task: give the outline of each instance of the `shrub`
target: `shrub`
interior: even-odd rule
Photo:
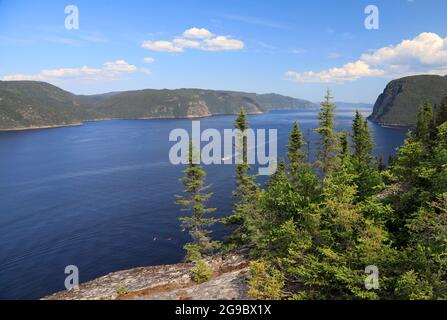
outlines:
[[[195,261],[195,265],[192,271],[191,279],[195,282],[198,283],[202,283],[207,281],[212,278],[213,272],[206,262],[202,259]]]
[[[261,300],[280,300],[282,296],[282,290],[284,286],[284,277],[282,272],[272,267],[268,262],[262,261],[254,261],[250,263],[250,273],[248,285],[249,286],[249,290],[248,294],[250,298]]]
[[[128,286],[123,285],[119,285],[116,289],[117,294],[121,296],[121,295],[125,295],[129,293],[129,291],[127,287]]]
[[[200,251],[200,246],[196,244],[190,243],[189,243],[184,246],[184,249],[186,252],[185,260],[188,262],[194,262],[198,261],[202,259],[202,255]]]

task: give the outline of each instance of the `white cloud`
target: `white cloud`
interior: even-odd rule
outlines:
[[[424,73],[444,75],[447,73],[447,38],[443,38],[435,33],[424,32],[412,39],[403,41],[396,45],[381,48],[361,55],[360,59],[355,62],[348,63],[341,67],[336,67],[318,72],[309,71],[303,72],[288,71],[285,75],[287,79],[298,82],[306,82],[321,83],[351,81],[366,77],[376,77],[380,76],[395,77],[399,77]]]
[[[3,77],[2,78],[3,81],[19,81],[30,80],[39,81],[43,81],[43,80],[40,75],[33,75],[19,74],[15,74],[13,75],[7,75]]]
[[[114,62],[105,62],[103,70],[105,71],[116,72],[120,73],[121,72],[133,72],[137,71],[137,67],[134,65],[130,64],[123,60],[118,60]]]
[[[142,45],[143,48],[151,51],[166,52],[183,52],[183,48],[175,46],[172,42],[160,40],[161,41],[144,41]]]
[[[183,38],[178,37],[173,40],[173,44],[177,47],[182,49],[182,50],[186,48],[200,48],[201,44],[200,42]]]
[[[207,51],[217,51],[236,50],[240,50],[244,48],[244,43],[241,41],[233,38],[229,36],[215,35],[208,30],[203,28],[198,28],[194,27],[183,32],[182,36],[177,36],[169,41],[165,40],[151,41],[143,41],[142,46],[145,49],[152,51],[178,53],[184,52],[187,49],[191,49]]]
[[[51,70],[46,69],[41,71],[39,75],[43,77],[44,78],[64,78],[69,77],[92,76],[96,76],[100,74],[102,70],[100,69],[90,68],[86,66],[84,66],[80,68],[71,68],[49,69]]]
[[[206,50],[211,51],[232,50],[239,50],[244,48],[244,44],[242,41],[234,39],[229,38],[225,36],[217,36],[217,37],[210,39],[205,39],[203,49]]]
[[[1,80],[8,81],[28,80],[45,81],[75,79],[105,80],[115,80],[119,75],[137,72],[142,72],[146,74],[150,74],[150,71],[146,69],[139,69],[135,66],[123,60],[116,60],[118,61],[104,63],[101,68],[93,68],[86,66],[78,68],[45,69],[36,74],[16,74],[3,76]]]
[[[204,39],[212,37],[213,35],[210,31],[204,28],[198,28],[194,27],[184,31],[183,36],[183,37],[187,38],[191,38]]]
[[[426,32],[419,35],[411,40],[405,40],[398,44],[398,45],[385,47],[377,50],[371,54],[363,54],[361,59],[368,63],[373,64],[407,65],[443,66],[447,65],[447,38],[442,38],[435,33],[428,33]]]
[[[151,57],[145,57],[143,60],[144,63],[149,64],[154,63],[155,61],[155,59]]]
[[[381,76],[384,74],[383,70],[376,69],[372,69],[364,62],[359,60],[353,63],[349,63],[339,68],[335,67],[324,71],[319,72],[315,72],[309,71],[301,73],[290,71],[286,72],[286,78],[293,81],[303,83],[325,83],[334,82],[349,81],[356,80],[362,77]]]

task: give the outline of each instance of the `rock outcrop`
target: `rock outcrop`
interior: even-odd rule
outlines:
[[[44,298],[44,300],[113,300],[117,299],[146,300],[204,300],[247,299],[248,259],[248,249],[243,249],[236,252],[218,255],[206,260],[213,271],[213,278],[199,285],[191,280],[191,271],[194,264],[182,263],[173,265],[151,266],[115,272],[81,285],[78,290],[65,291],[59,292]]]

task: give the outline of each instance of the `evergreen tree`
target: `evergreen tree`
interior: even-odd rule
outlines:
[[[319,127],[315,130],[320,136],[320,140],[318,144],[319,149],[317,154],[318,158],[317,164],[320,168],[324,177],[328,175],[332,168],[337,166],[336,156],[338,149],[338,139],[337,134],[334,128],[335,124],[334,118],[335,118],[334,112],[336,107],[331,101],[333,98],[329,89],[328,90],[324,100],[321,104],[321,108],[319,114]]]
[[[303,161],[307,154],[301,150],[305,145],[302,133],[297,122],[294,122],[293,127],[289,136],[288,151],[287,156],[289,161],[288,170],[292,181],[296,186],[299,182],[299,174],[302,167]]]
[[[312,216],[318,219],[318,229],[307,228],[307,234],[311,237],[303,237],[289,248],[288,255],[283,263],[287,263],[288,273],[286,277],[296,282],[297,290],[292,298],[304,299],[379,299],[378,292],[365,289],[364,282],[365,278],[364,269],[366,265],[380,265],[382,284],[386,288],[388,270],[386,268],[386,262],[393,254],[393,250],[386,245],[388,239],[386,231],[381,223],[365,216],[364,212],[382,210],[380,203],[373,207],[356,203],[357,193],[357,188],[355,184],[355,175],[349,157],[344,159],[342,155],[340,165],[327,176],[323,189],[323,201],[313,208],[315,212]]]
[[[344,158],[348,157],[350,154],[349,147],[348,134],[349,133],[345,130],[341,132],[340,137],[340,155]]]
[[[240,150],[237,150],[242,159],[241,163],[236,164],[236,175],[235,173],[236,187],[233,195],[235,200],[233,205],[234,209],[232,214],[224,220],[224,223],[232,229],[231,233],[226,242],[228,249],[246,244],[249,240],[252,232],[256,231],[257,215],[257,204],[259,200],[260,186],[255,181],[255,177],[249,174],[250,167],[248,163],[248,141],[246,132],[249,127],[245,111],[241,110],[235,121],[235,128],[239,133],[236,139],[238,139],[237,145]]]
[[[354,181],[358,188],[358,199],[362,200],[378,192],[382,182],[377,165],[374,161],[374,158],[372,154],[373,148],[373,141],[371,133],[369,129],[367,120],[365,120],[359,111],[356,111],[352,126],[352,138],[353,146],[352,163],[357,177]]]
[[[373,140],[367,123],[358,111],[353,119],[352,137],[352,154],[350,154],[347,132],[336,135],[334,128],[329,92],[320,112],[320,138],[318,163],[324,174],[322,184],[314,174],[318,187],[314,189],[319,196],[312,198],[303,186],[313,185],[305,178],[312,175],[305,163],[306,153],[302,150],[305,146],[297,123],[292,129],[289,140],[288,151],[289,162],[287,166],[281,161],[275,174],[271,177],[255,202],[257,223],[247,224],[252,227],[250,241],[255,247],[253,254],[260,260],[252,266],[249,287],[250,294],[256,298],[333,299],[447,299],[447,121],[434,130],[433,110],[430,103],[424,103],[419,113],[416,130],[411,132],[390,163],[390,169],[380,173],[378,168],[383,161],[376,161],[372,155]],[[377,266],[380,272],[380,290],[369,290],[365,288],[365,266]],[[388,188],[377,194],[382,175],[387,178]]]
[[[293,172],[296,167],[301,163],[306,156],[302,149],[305,145],[302,133],[297,122],[295,122],[289,137],[288,150],[288,158],[290,162],[290,171]]]
[[[380,173],[381,172],[383,171],[386,170],[386,163],[385,165],[383,154],[382,154],[376,158],[377,163],[377,167]]]
[[[187,260],[198,260],[204,255],[211,253],[218,245],[217,241],[212,241],[209,235],[211,233],[209,227],[216,223],[216,219],[205,217],[210,213],[215,212],[216,208],[207,208],[206,203],[213,194],[205,191],[210,187],[205,185],[204,181],[206,174],[202,167],[194,162],[197,156],[191,140],[189,147],[188,158],[188,165],[184,172],[184,176],[181,180],[185,189],[183,195],[176,195],[177,199],[176,203],[182,206],[182,210],[190,214],[180,218],[183,229],[188,231],[191,236],[193,241],[185,246],[187,253]]]
[[[419,109],[417,116],[417,123],[415,132],[416,138],[420,141],[426,146],[430,146],[432,142],[431,139],[433,136],[433,131],[435,127],[434,122],[433,106],[432,106],[431,102],[427,101],[422,103]]]
[[[274,174],[271,175],[269,181],[266,182],[267,187],[268,186],[275,183],[276,181],[281,179],[283,175],[286,175],[286,164],[284,160],[281,160],[278,165],[277,168],[277,169]]]
[[[373,144],[371,134],[368,125],[367,120],[364,120],[363,117],[359,111],[356,111],[355,117],[353,121],[352,130],[352,135],[353,147],[354,151],[353,156],[368,165],[372,155],[371,154],[373,148]]]
[[[312,169],[311,165],[304,161],[307,156],[306,152],[302,150],[306,144],[303,139],[303,135],[297,122],[295,122],[292,129],[289,138],[287,159],[289,159],[288,170],[292,184],[297,192],[304,197],[305,201],[311,201],[311,199],[316,199],[319,195],[319,182]]]
[[[436,118],[436,122],[437,126],[439,126],[446,122],[447,122],[447,95],[442,101],[438,109],[438,112]]]

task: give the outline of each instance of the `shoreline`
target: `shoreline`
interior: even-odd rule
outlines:
[[[210,115],[197,116],[193,116],[177,117],[173,116],[159,117],[153,117],[131,118],[110,118],[92,119],[84,120],[81,122],[70,124],[50,125],[44,126],[37,126],[14,128],[10,128],[0,129],[0,133],[3,132],[26,131],[35,130],[51,129],[67,127],[83,126],[86,122],[96,122],[107,121],[124,120],[132,121],[145,120],[175,120],[202,119],[211,117],[237,115],[235,114],[208,114]],[[265,111],[267,112],[248,113],[248,115],[262,115],[271,111]]]
[[[81,126],[85,123],[81,122],[76,122],[78,123],[66,124],[53,125],[39,126],[24,127],[14,128],[10,128],[4,129],[0,128],[0,132],[4,132],[23,131],[39,130],[44,129],[50,129],[66,127],[72,127]]]
[[[153,117],[129,118],[110,118],[90,119],[70,124],[65,124],[42,126],[37,126],[14,128],[0,129],[0,133],[3,132],[26,131],[35,130],[51,129],[67,127],[83,126],[85,123],[92,122],[110,121],[121,120],[133,121],[140,120],[174,120],[203,119],[211,117],[226,116],[236,115],[237,114],[225,113],[220,114],[212,114],[197,116],[189,116],[177,117],[173,116]],[[367,119],[373,123],[377,124],[384,128],[396,129],[401,128],[409,128],[414,125],[408,124],[403,124],[383,123],[373,120],[370,115]],[[246,113],[249,115],[261,115],[266,114],[272,111],[281,110],[307,110],[313,108],[300,108],[298,109],[281,109],[269,110],[264,112],[260,112]]]
[[[381,122],[374,119],[370,116],[366,118],[368,119],[367,120],[378,125],[379,125],[384,128],[395,128],[393,129],[402,128],[410,128],[414,126],[414,124],[401,124],[391,123]]]

